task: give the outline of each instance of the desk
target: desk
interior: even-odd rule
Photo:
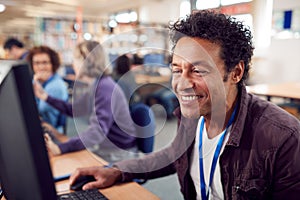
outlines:
[[[251,93],[262,96],[266,96],[269,101],[270,101],[271,97],[275,97],[286,98],[293,100],[300,100],[300,82],[287,82],[289,83],[273,84],[260,84],[251,86],[247,86],[247,90],[250,94]]]
[[[58,156],[53,157],[50,159],[50,163],[52,170],[54,176],[57,176],[73,172],[76,168],[83,167],[103,165],[107,163],[102,159],[86,150],[65,154]],[[127,183],[115,185],[111,187],[99,190],[108,198],[112,200],[141,200],[139,199],[148,200],[158,200],[159,198],[150,192],[145,189],[137,183],[131,182],[132,183]],[[62,181],[56,184],[57,192],[63,191],[69,188],[68,180],[65,181]]]
[[[138,85],[141,85],[151,83],[162,84],[169,83],[171,78],[171,76],[165,75],[158,76],[154,76],[142,74],[136,74],[135,76],[135,80]]]

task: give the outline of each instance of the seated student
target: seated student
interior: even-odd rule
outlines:
[[[68,92],[67,87],[65,83],[61,77],[57,73],[57,71],[60,66],[60,61],[58,53],[52,49],[46,46],[38,46],[31,49],[27,57],[28,60],[31,65],[32,69],[34,73],[34,80],[40,83],[45,91],[46,92],[53,97],[66,101],[68,100]],[[63,117],[59,110],[58,110],[43,100],[37,100],[38,104],[38,109],[39,113],[42,118],[42,120],[49,123],[60,131],[63,131],[64,124],[61,119],[65,117],[64,115]]]
[[[4,48],[7,52],[8,59],[22,60],[26,58],[29,52],[28,51],[24,46],[24,44],[22,42],[15,38],[9,38],[5,41],[4,46]]]
[[[126,158],[134,157],[137,150],[134,125],[129,112],[129,107],[123,92],[110,76],[110,69],[106,67],[105,53],[103,48],[97,41],[86,41],[77,45],[74,54],[74,60],[73,65],[77,80],[88,83],[89,89],[78,97],[73,96],[73,105],[64,101],[54,98],[41,88],[38,83],[34,83],[34,87],[36,96],[45,101],[69,116],[75,117],[79,117],[88,113],[90,114],[88,127],[77,136],[72,137],[66,142],[55,144],[48,138],[48,148],[52,154],[57,155],[64,153],[81,150],[85,148],[89,148],[106,160],[112,162]],[[76,81],[74,85],[76,91]]]
[[[126,55],[121,55],[116,59],[115,66],[115,74],[114,72],[115,79],[118,84],[122,89],[129,103],[132,104],[140,99],[137,93],[135,92],[138,87],[137,82],[136,84],[134,75],[130,69],[131,65],[131,61],[129,57]]]
[[[157,178],[177,173],[183,196],[185,200],[208,199],[282,199],[295,200],[299,199],[300,189],[300,125],[297,119],[275,105],[247,92],[245,84],[253,51],[251,30],[232,17],[212,11],[201,10],[179,20],[171,25],[171,38],[174,45],[172,55],[172,86],[181,106],[176,112],[180,120],[177,134],[173,142],[166,148],[141,158],[118,162],[111,168],[101,166],[77,169],[70,179],[70,185],[79,177],[85,175],[92,175],[97,180],[83,185],[84,190],[95,188],[106,188],[118,182],[131,181],[136,178],[143,179]]]

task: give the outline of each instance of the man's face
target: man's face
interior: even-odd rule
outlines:
[[[179,101],[182,114],[186,117],[191,118],[197,118],[201,116],[212,116],[213,114],[218,115],[218,113],[225,113],[227,109],[226,106],[228,101],[232,101],[230,95],[228,95],[232,88],[237,86],[235,84],[231,84],[227,81],[223,81],[225,73],[224,61],[220,57],[220,45],[209,42],[209,41],[197,38],[185,37],[180,39],[175,47],[172,63],[172,86]]]

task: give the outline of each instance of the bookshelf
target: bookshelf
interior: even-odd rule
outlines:
[[[72,64],[73,51],[77,43],[83,40],[83,36],[78,33],[74,27],[76,24],[76,19],[67,19],[39,18],[37,20],[37,24],[35,32],[35,45],[46,45],[56,50],[60,54],[63,64],[68,65]],[[82,24],[82,31],[81,29],[82,34],[89,34],[91,39],[99,41],[103,36],[105,34],[103,29],[104,29],[101,21],[95,21],[83,21]]]

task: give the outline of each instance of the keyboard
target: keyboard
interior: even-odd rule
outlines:
[[[97,190],[99,189],[93,189],[89,190],[82,190],[69,193],[65,194],[58,195],[58,200],[108,200],[102,193]]]

